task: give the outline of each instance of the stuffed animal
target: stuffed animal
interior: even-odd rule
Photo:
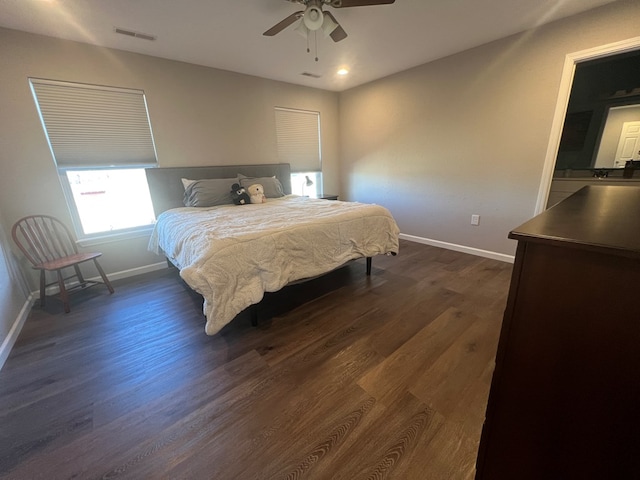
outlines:
[[[251,203],[254,204],[265,203],[266,199],[264,193],[264,187],[260,184],[252,184],[247,188]]]
[[[249,195],[246,191],[244,187],[241,187],[239,183],[234,183],[231,188],[231,197],[234,204],[239,205],[243,205],[251,203],[251,200]]]

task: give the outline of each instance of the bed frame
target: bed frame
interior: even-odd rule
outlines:
[[[277,164],[232,165],[191,167],[167,167],[149,168],[145,170],[153,205],[154,211],[157,218],[162,212],[172,208],[183,207],[184,188],[181,179],[185,178],[194,179],[235,178],[238,173],[250,177],[259,177],[276,176],[282,184],[285,194],[291,194],[290,166],[287,162]]]

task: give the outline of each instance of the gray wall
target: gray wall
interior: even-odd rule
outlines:
[[[18,259],[14,254],[10,247],[10,231],[6,231],[1,221],[4,215],[0,209],[0,319],[5,320],[0,322],[0,346],[8,335],[15,319],[17,319],[29,296],[29,290],[22,274]],[[0,349],[0,367],[3,362],[3,349]]]
[[[135,88],[145,90],[160,166],[219,165],[245,163],[277,163],[274,106],[315,110],[321,112],[323,164],[326,191],[338,192],[338,94],[179,62],[103,48],[0,28],[0,100],[0,200],[3,216],[0,220],[5,232],[9,232],[14,222],[23,216],[35,213],[53,214],[72,225],[56,170],[36,110],[27,79],[32,77]],[[104,252],[101,262],[107,273],[121,272],[164,261],[147,250],[148,235],[135,239],[105,243],[90,248]],[[25,301],[11,297],[0,319],[0,343],[15,320],[15,311]],[[26,264],[24,270],[32,291],[37,289],[37,281]],[[19,253],[12,242],[2,243],[19,257]]]
[[[397,219],[402,233],[426,239],[511,255],[515,253],[515,242],[507,239],[508,232],[534,214],[565,58],[567,54],[638,36],[639,1],[618,1],[598,9],[415,68],[342,93],[340,99],[342,193],[347,199],[385,204]],[[481,214],[480,226],[470,226],[470,214]]]

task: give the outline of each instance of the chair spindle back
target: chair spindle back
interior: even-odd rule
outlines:
[[[12,230],[13,239],[30,262],[34,265],[38,265],[78,253],[74,239],[66,226],[54,217],[46,215],[32,215],[20,219],[14,226]]]

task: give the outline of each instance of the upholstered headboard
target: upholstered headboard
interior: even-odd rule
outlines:
[[[276,164],[234,165],[192,167],[181,167],[149,168],[145,170],[156,217],[161,213],[169,209],[183,206],[184,188],[181,178],[195,179],[230,178],[231,180],[239,174],[251,177],[257,177],[276,176],[282,184],[285,194],[291,194],[290,167],[288,163]]]

